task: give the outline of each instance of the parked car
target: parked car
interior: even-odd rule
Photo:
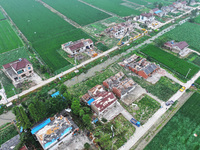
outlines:
[[[165,102],[166,106],[172,105],[174,102],[173,100],[169,100],[171,101],[167,101],[166,104]]]
[[[183,92],[183,91],[187,88],[183,86],[179,91]]]

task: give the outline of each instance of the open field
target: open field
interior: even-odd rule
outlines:
[[[67,66],[71,64],[55,51],[60,48],[63,43],[70,41],[74,41],[82,38],[86,38],[90,37],[81,30],[82,29],[77,29],[52,12],[40,4],[40,3],[33,0],[20,0],[16,1],[8,0],[2,0],[0,3],[5,10],[15,23],[21,31],[27,38],[32,44],[33,46],[39,54],[49,67],[51,67],[54,71]]]
[[[171,39],[178,41],[186,41],[189,45],[189,47],[199,52],[200,52],[200,43],[199,45],[200,37],[200,25],[188,22],[187,22],[183,24],[179,26],[178,26],[174,29],[166,33],[164,36],[169,37]]]
[[[1,11],[0,12],[0,20],[3,19],[5,19],[5,17]]]
[[[110,1],[106,0],[84,0],[84,1],[93,5],[97,7],[107,11],[110,12],[111,12],[122,17],[126,16],[135,15],[139,15],[140,13],[141,12],[135,9],[138,7],[133,5],[133,4],[125,2],[121,0],[108,0]]]
[[[194,19],[195,23],[196,23],[200,24],[200,16],[198,16]]]
[[[0,146],[4,143],[18,134],[18,133],[14,125],[12,124],[0,130]]]
[[[187,57],[188,60],[196,65],[200,66],[200,56],[198,54],[194,53],[191,53],[193,54],[189,55],[188,59]]]
[[[188,63],[188,62],[173,55],[169,53],[164,51],[157,47],[153,45],[148,45],[142,49],[141,52],[149,56],[151,60],[152,57],[154,61],[155,60],[166,66],[170,68],[170,70],[174,71],[184,76],[186,76],[189,70],[190,69],[191,69],[188,75],[188,77],[189,79],[195,75],[199,70],[200,68],[191,63]]]
[[[22,40],[19,38],[17,34],[13,29],[7,20],[4,20],[0,21],[0,54],[7,51],[18,48],[19,47],[23,46]],[[0,14],[0,18],[2,17]]]
[[[13,61],[18,60],[20,58],[25,58],[29,60],[29,57],[28,52],[25,47],[20,47],[22,48],[18,48],[14,50],[6,52],[2,54],[0,54],[0,61],[1,59],[0,64],[0,68],[2,68],[2,65],[6,64]]]
[[[132,115],[133,115],[134,118],[139,121],[143,124],[150,118],[151,118],[154,113],[160,108],[160,103],[155,100],[149,96],[147,95],[143,96],[141,97],[143,98],[140,98],[133,103],[133,104],[137,104],[138,107],[130,105],[128,106],[124,104],[123,105],[124,108]],[[141,117],[141,121],[140,119]],[[143,113],[145,114],[142,114]]]
[[[200,140],[199,136],[200,126],[199,121],[200,123],[200,118],[198,114],[200,113],[199,104],[200,106],[200,94],[196,93],[189,98],[189,99],[181,108],[172,118],[164,127],[154,138],[147,146],[144,150],[167,150],[171,149],[182,150],[189,150],[187,149],[194,150],[199,150],[200,148]],[[194,136],[195,132],[198,136],[196,137]]]
[[[83,3],[78,1],[79,0],[56,0],[58,1],[50,0],[42,0],[46,3],[70,19],[74,21],[80,25],[83,26],[97,21],[102,20],[109,17],[111,16],[101,11],[87,5]]]
[[[108,123],[104,124],[105,125],[97,123],[98,127],[97,125],[94,132],[93,132],[96,138],[95,141],[100,143],[101,147],[106,150],[111,149],[112,145],[112,141],[113,143],[113,149],[117,149],[121,147],[130,137],[131,136],[134,134],[135,130],[134,126],[125,118],[121,115],[119,115]],[[109,137],[112,136],[111,125],[113,125],[114,131],[114,135],[113,139]]]

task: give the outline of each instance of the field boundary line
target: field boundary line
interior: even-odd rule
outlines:
[[[101,11],[110,15],[114,17],[115,16],[121,17],[117,15],[113,13],[112,13],[100,8],[86,2],[81,0],[78,0],[78,1],[83,3],[89,6]]]
[[[42,4],[42,5],[48,9],[52,12],[56,14],[66,21],[67,22],[73,26],[77,28],[81,28],[81,26],[79,24],[72,20],[67,17],[52,7],[46,3],[41,0],[35,0],[37,1]]]

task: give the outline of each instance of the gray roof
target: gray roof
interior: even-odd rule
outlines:
[[[153,71],[157,69],[157,66],[154,64],[153,64],[146,66],[143,70],[147,75],[151,74]]]
[[[19,134],[17,135],[3,144],[1,146],[0,150],[13,150],[16,145],[20,142],[20,138]]]

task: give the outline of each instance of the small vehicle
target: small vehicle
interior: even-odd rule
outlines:
[[[182,92],[187,88],[183,86],[179,91]]]
[[[131,118],[130,122],[134,124],[139,127],[140,127],[140,122],[136,120],[133,118]]]
[[[173,100],[169,100],[171,101],[167,101],[166,104],[165,102],[166,106],[172,105],[174,102]]]

